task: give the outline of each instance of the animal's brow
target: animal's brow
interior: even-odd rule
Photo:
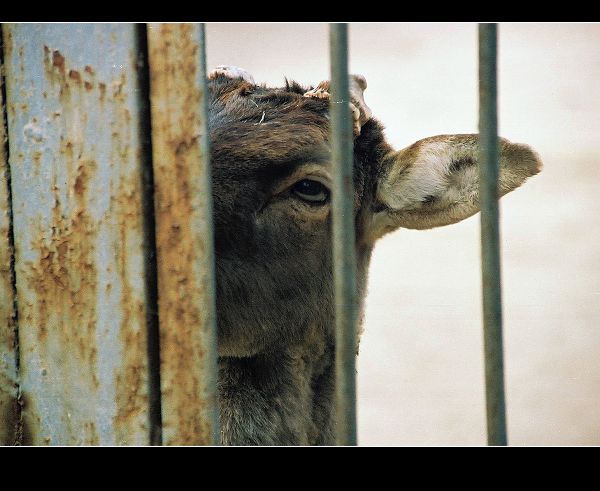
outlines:
[[[330,161],[330,152],[324,145],[308,151],[301,151],[296,154],[290,154],[278,160],[265,162],[260,171],[261,177],[273,180],[283,179],[292,174],[301,166],[310,164],[324,166],[328,165]]]

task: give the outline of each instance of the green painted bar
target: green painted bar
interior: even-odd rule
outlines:
[[[207,293],[202,299],[202,307],[207,313],[209,334],[206,342],[209,360],[204,371],[204,376],[210,389],[209,399],[213,402],[206,417],[210,420],[212,431],[212,445],[218,445],[220,441],[220,429],[219,414],[217,402],[217,335],[216,312],[216,291],[213,212],[209,128],[208,103],[209,96],[207,76],[205,23],[198,25],[199,50],[199,87],[201,92],[200,105],[200,134],[199,145],[203,151],[201,155],[202,162],[203,202],[204,216],[201,233],[209,238],[204,255],[205,278],[208,284]]]
[[[479,71],[480,119],[479,123],[480,137],[480,185],[481,209],[482,277],[484,336],[486,399],[488,445],[498,446],[507,444],[503,365],[501,282],[499,229],[498,184],[499,163],[497,119],[497,24],[479,24]]]
[[[331,101],[331,132],[333,181],[332,204],[333,234],[333,249],[336,307],[336,401],[337,423],[336,444],[341,445],[356,445],[356,384],[355,375],[357,306],[354,214],[353,205],[354,199],[353,172],[353,136],[349,103],[348,50],[348,30],[346,24],[330,24]]]

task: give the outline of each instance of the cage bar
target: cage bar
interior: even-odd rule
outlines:
[[[480,179],[482,278],[485,372],[488,445],[507,445],[503,364],[502,321],[501,276],[500,258],[498,186],[499,162],[497,119],[497,24],[479,24],[479,87],[480,107],[479,120],[480,142]]]
[[[139,62],[141,54],[135,25],[124,24],[2,24],[5,70],[10,174],[11,179],[20,366],[20,388],[22,396],[22,443],[33,445],[145,445],[149,443],[149,394],[147,352],[147,250],[144,237],[142,171],[145,157],[142,140]]]
[[[219,440],[217,397],[216,316],[212,200],[208,127],[204,24],[149,24],[148,29],[153,165],[154,173],[161,372],[163,443],[167,445],[215,445]]]
[[[330,24],[331,100],[331,134],[333,185],[332,194],[333,250],[335,289],[336,373],[336,441],[338,445],[356,445],[356,371],[355,367],[357,309],[354,213],[353,160],[353,136],[349,100],[348,47],[348,29],[346,24]]]

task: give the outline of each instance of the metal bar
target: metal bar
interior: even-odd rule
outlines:
[[[356,371],[355,367],[356,347],[357,300],[356,283],[356,262],[354,216],[353,155],[353,135],[349,103],[348,46],[347,24],[330,24],[331,99],[330,100],[333,185],[332,194],[333,251],[335,286],[336,344],[336,439],[337,445],[356,445]]]
[[[153,307],[147,309],[147,349],[149,377],[148,381],[149,403],[149,437],[151,445],[162,446],[162,418],[160,372],[160,337],[157,306],[158,302],[158,293],[156,255],[154,201],[154,178],[152,165],[150,99],[148,55],[147,28],[145,24],[137,24],[136,28],[140,52],[140,69],[138,73],[140,92],[139,96],[141,108],[140,121],[140,139],[142,147],[142,156],[143,218],[144,239],[146,254],[146,268],[145,275],[147,279],[146,298],[146,304]]]
[[[497,122],[497,24],[479,24],[479,78],[480,110],[479,119],[480,141],[480,184],[481,218],[482,271],[485,369],[488,445],[507,445],[503,365],[501,278],[499,230],[498,182],[499,162]]]
[[[217,372],[216,343],[216,321],[211,179],[209,153],[204,25],[184,24],[150,24],[148,28],[153,159],[154,165],[157,257],[161,363],[163,442],[168,445],[213,445],[219,442],[219,431],[216,386]]]
[[[19,311],[20,376],[23,399],[23,443],[32,445],[55,444],[145,445],[149,443],[148,416],[147,308],[146,250],[144,241],[142,168],[144,160],[140,121],[139,50],[136,26],[124,24],[16,24],[3,26],[6,70],[7,105],[15,251],[16,292]]]
[[[20,406],[18,402],[18,342],[14,268],[10,174],[7,157],[6,113],[4,103],[4,87],[2,45],[1,32],[0,34],[0,445],[11,445],[19,442],[20,432]]]

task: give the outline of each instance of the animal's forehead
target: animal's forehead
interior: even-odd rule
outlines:
[[[242,172],[258,171],[274,167],[288,167],[307,162],[323,163],[329,160],[328,130],[329,132],[328,107],[327,102],[303,97],[301,93],[303,89],[276,88],[257,87],[244,83],[219,86],[212,93],[210,121],[213,159],[215,167],[234,165]]]
[[[236,124],[211,131],[211,149],[213,166],[217,172],[235,173],[237,178],[248,178],[252,175],[260,179],[267,176],[275,178],[282,177],[293,172],[295,168],[309,162],[324,165],[328,164],[330,157],[330,148],[325,135],[319,129],[310,126],[282,124],[275,123],[271,125],[258,125],[251,128],[247,125]]]
[[[226,151],[237,156],[248,155],[256,158],[261,156],[270,160],[284,159],[288,160],[299,153],[310,151],[314,147],[328,147],[328,128],[302,121],[282,120],[275,120],[267,121],[265,116],[263,122],[243,121],[237,121],[211,129],[211,138],[213,142],[213,149],[221,151]]]
[[[270,88],[265,85],[254,85],[241,79],[231,79],[221,76],[213,80],[209,83],[211,123],[215,126],[225,124],[230,125],[237,122],[251,122],[257,125],[266,124],[271,124],[275,122],[314,125],[327,125],[328,101],[302,96],[310,88],[301,86],[294,82],[287,82],[285,87]]]

